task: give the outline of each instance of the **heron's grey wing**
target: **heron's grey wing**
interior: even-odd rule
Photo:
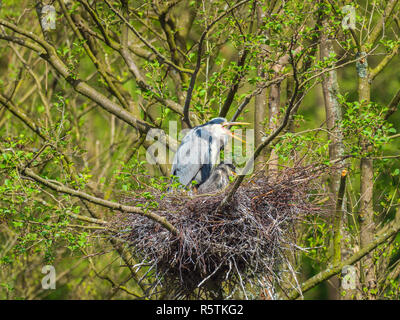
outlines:
[[[177,176],[181,184],[188,186],[191,182],[193,180],[201,179],[201,174],[199,178],[199,172],[201,173],[204,165],[210,164],[209,144],[207,139],[196,134],[196,130],[193,130],[186,135],[178,149],[174,157],[173,164],[171,171],[171,174]]]

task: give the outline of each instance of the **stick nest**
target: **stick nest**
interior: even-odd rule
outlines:
[[[148,288],[149,292],[157,293],[157,288],[163,287],[167,293],[166,298],[189,298],[193,297],[222,298],[224,292],[241,292],[241,297],[248,298],[247,294],[255,287],[264,288],[269,286],[280,277],[279,267],[285,262],[284,250],[293,249],[295,224],[306,215],[314,214],[320,212],[322,208],[312,205],[311,198],[317,197],[312,191],[324,170],[311,166],[307,167],[285,169],[273,178],[261,175],[254,176],[239,187],[230,203],[219,213],[216,209],[231,187],[215,195],[190,195],[186,192],[178,191],[167,193],[152,191],[158,206],[150,210],[171,222],[180,231],[177,237],[155,222],[143,216],[133,214],[121,213],[116,216],[111,226],[121,231],[116,236],[128,242],[138,262],[136,269],[143,268],[142,279],[155,279]],[[146,204],[150,201],[144,198],[133,199],[124,199],[130,205]]]

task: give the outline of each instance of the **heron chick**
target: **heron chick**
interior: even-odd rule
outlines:
[[[210,176],[205,182],[200,185],[198,189],[198,193],[215,193],[223,189],[228,185],[230,180],[229,177],[236,175],[236,167],[232,164],[225,163],[221,163],[215,167],[212,172]]]
[[[183,139],[174,157],[171,172],[172,175],[178,177],[180,183],[188,188],[195,180],[197,188],[208,179],[212,173],[212,169],[216,166],[219,161],[220,150],[226,145],[230,137],[243,141],[229,130],[232,125],[246,125],[250,123],[242,122],[229,122],[224,118],[218,117],[204,124],[191,129]]]

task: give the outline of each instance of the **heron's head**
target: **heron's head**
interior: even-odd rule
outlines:
[[[216,169],[220,170],[226,173],[227,176],[235,176],[237,175],[236,171],[236,167],[231,163],[226,162],[222,162],[216,168]]]
[[[229,136],[242,142],[244,142],[242,139],[235,135],[230,130],[231,127],[237,125],[247,125],[250,123],[242,122],[231,122],[227,121],[227,119],[220,117],[211,120],[204,125],[205,126],[210,126],[211,130],[216,135],[219,137],[223,138],[227,136]]]

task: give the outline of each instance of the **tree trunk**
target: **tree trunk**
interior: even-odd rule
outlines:
[[[256,95],[255,98],[254,121],[255,139],[255,149],[262,143],[262,140],[265,135],[265,123],[264,123],[267,113],[266,114],[267,106],[267,89],[263,89],[260,94]],[[257,28],[258,30],[263,23],[263,18],[264,14],[260,6],[258,6],[256,11],[257,13]],[[258,158],[255,163],[255,168],[260,169],[264,166],[265,162],[265,156],[264,151]],[[258,67],[257,73],[259,77],[264,77],[263,67],[261,63]],[[262,46],[266,47],[265,45]]]
[[[338,83],[336,70],[332,70],[324,75],[322,81],[322,89],[324,100],[326,119],[326,123],[328,131],[328,137],[330,141],[329,150],[329,159],[334,160],[344,155],[343,136],[341,129],[337,126],[342,119],[342,110],[337,97],[340,92]],[[341,214],[337,214],[336,206],[340,180],[341,177],[340,170],[331,174],[329,184],[329,189],[331,196],[331,201],[332,205],[331,216],[334,228],[333,233],[333,263],[341,263],[342,253],[344,230],[343,218]],[[320,54],[321,60],[330,56],[334,51],[332,40],[329,39],[327,34],[323,32],[321,35]],[[337,294],[340,292],[341,283],[339,277],[333,278],[334,288],[333,296],[337,299],[342,296]],[[352,293],[346,291],[345,299],[351,296]],[[322,25],[327,25],[325,20]],[[338,208],[341,213],[341,208]]]
[[[360,245],[363,247],[374,239],[375,228],[373,204],[373,185],[374,179],[373,164],[373,160],[363,156],[360,163],[360,189],[361,195],[359,212],[360,232]],[[368,112],[368,110],[363,110],[370,102],[370,82],[367,59],[365,53],[361,54],[365,56],[360,61],[357,68],[358,74],[358,88],[359,100],[362,104],[361,112]],[[374,269],[374,263],[372,254],[368,254],[364,259],[361,265],[361,274],[363,278],[363,286],[367,289],[366,294],[366,299],[375,299],[376,297],[373,291],[376,286],[376,277]],[[363,139],[361,141],[362,150],[363,154],[369,151],[371,147],[368,142]]]
[[[272,132],[276,130],[278,126],[279,121],[280,103],[280,99],[281,83],[276,83],[278,84],[273,84],[270,88],[268,103],[269,117],[269,131]],[[278,156],[273,148],[270,154],[268,169],[268,172],[270,176],[276,175],[278,171]]]

